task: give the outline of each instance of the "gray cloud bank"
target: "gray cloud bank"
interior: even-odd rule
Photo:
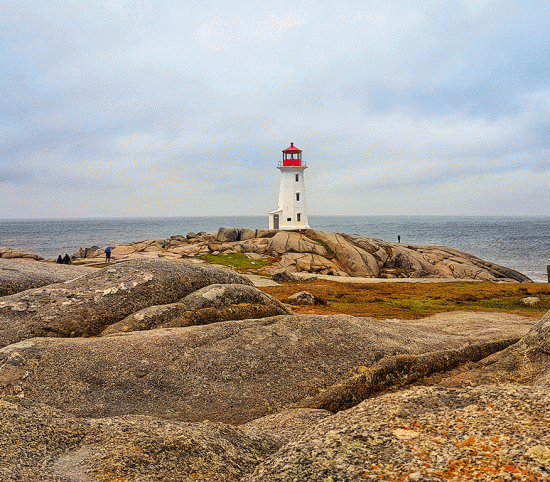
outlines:
[[[0,1],[0,181],[2,217],[259,215],[276,207],[279,175],[275,168],[281,152],[292,141],[305,152],[308,207],[313,214],[488,214],[549,215],[550,67],[549,8],[547,2],[468,1],[346,2],[332,7],[321,1],[260,3],[254,2],[185,2],[78,2]]]

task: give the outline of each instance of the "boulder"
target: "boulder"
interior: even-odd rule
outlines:
[[[270,238],[274,236],[275,234],[279,232],[278,230],[262,229],[257,229],[256,232],[256,237],[259,238]]]
[[[289,302],[293,303],[313,305],[315,302],[315,296],[310,293],[306,291],[303,291],[296,293],[288,297]]]
[[[179,302],[166,305],[148,307],[129,316],[123,320],[108,327],[102,332],[102,336],[119,332],[125,332],[163,327],[179,327],[208,324],[223,321],[259,318],[292,313],[287,307],[274,297],[254,287],[240,284],[213,284],[191,293]]]
[[[220,227],[216,236],[216,239],[220,242],[224,243],[225,242],[234,242],[239,240],[240,230],[235,228],[227,227]]]
[[[426,278],[431,276],[430,273],[422,269],[419,270],[415,271],[414,271],[409,274],[409,277],[412,278]]]
[[[538,304],[541,302],[540,298],[536,297],[526,297],[521,299],[521,302],[526,305],[530,306]]]
[[[240,240],[244,241],[247,240],[255,239],[257,236],[257,229],[240,229]]]
[[[385,321],[341,315],[283,315],[255,320],[229,321],[206,325],[132,332],[94,338],[32,338],[0,349],[0,399],[10,403],[47,404],[81,417],[100,417],[126,415],[145,415],[194,422],[206,420],[240,424],[281,410],[309,399],[344,380],[360,366],[369,367],[386,357],[401,354],[413,355],[462,347],[468,344],[507,338],[521,327],[517,315],[504,324],[497,317],[481,314],[460,318],[455,314],[445,314],[425,321]]]
[[[248,279],[228,269],[185,262],[177,260],[147,259],[140,259],[115,264],[87,274],[77,279],[60,284],[54,284],[4,297],[0,299],[0,347],[35,336],[70,336],[97,335],[107,327],[144,308],[151,306],[172,303],[203,287],[213,284],[233,283],[251,285]]]
[[[468,387],[458,390],[435,387],[420,387],[367,400],[353,408],[312,423],[311,427],[257,466],[252,475],[243,477],[242,482],[309,481],[315,482],[334,481],[387,480],[406,481],[477,480],[508,480],[541,481],[550,478],[550,451],[546,443],[549,437],[550,412],[547,408],[550,401],[550,393],[546,389],[508,385],[499,387]]]
[[[337,264],[334,263],[330,260],[320,255],[305,253],[287,253],[280,256],[280,260],[272,264],[272,269],[275,271],[285,270],[289,272],[301,272],[316,273],[336,275],[346,275],[346,272],[339,268]]]
[[[285,269],[281,269],[271,274],[271,278],[273,281],[280,282],[292,282],[297,280],[297,279],[292,273]]]
[[[0,297],[18,293],[30,289],[49,285],[55,283],[59,283],[72,280],[90,273],[97,272],[94,268],[81,267],[70,265],[64,265],[53,263],[38,262],[28,259],[2,259],[0,261]]]

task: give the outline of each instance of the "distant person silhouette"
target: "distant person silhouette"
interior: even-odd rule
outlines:
[[[109,246],[105,249],[106,261],[108,263],[110,263],[111,254],[112,248],[113,247]]]
[[[164,239],[162,242],[162,251],[165,251],[166,245],[166,243]]]
[[[398,243],[400,243],[401,239],[400,235],[397,236],[398,240]]]
[[[56,261],[57,264],[63,264],[63,259],[61,255],[59,255]]]
[[[71,264],[71,262],[70,258],[68,254],[65,254],[65,255],[62,260],[63,264]]]

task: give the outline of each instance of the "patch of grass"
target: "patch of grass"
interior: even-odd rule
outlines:
[[[525,284],[508,283],[504,284],[486,282],[480,283],[457,282],[449,283],[394,283],[390,282],[366,284],[342,283],[322,280],[310,281],[306,289],[317,298],[326,300],[326,305],[315,306],[314,311],[319,314],[340,313],[384,319],[390,318],[417,319],[441,312],[464,310],[503,311],[538,317],[550,309],[550,285],[541,283]],[[286,283],[280,286],[260,288],[284,302],[288,296],[304,289],[303,283]],[[542,300],[539,304],[531,306],[522,303],[521,299],[528,296],[537,296]]]
[[[224,265],[233,267],[239,270],[259,270],[269,263],[269,260],[255,259],[249,259],[244,253],[226,254],[221,253],[217,255],[209,254],[199,257],[208,263]]]

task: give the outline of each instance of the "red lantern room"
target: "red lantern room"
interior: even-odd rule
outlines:
[[[291,146],[281,152],[283,152],[283,166],[302,166],[302,150],[298,149],[291,141]]]

